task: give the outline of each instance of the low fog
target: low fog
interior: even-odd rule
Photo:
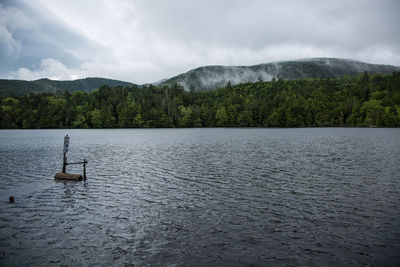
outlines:
[[[195,69],[172,78],[161,81],[155,84],[163,84],[161,83],[171,84],[176,83],[182,86],[187,91],[194,89],[197,90],[207,90],[216,88],[226,86],[229,81],[231,85],[242,83],[262,81],[270,81],[274,77],[277,79],[281,78],[288,79],[313,78],[340,77],[344,75],[355,75],[366,71],[372,73],[385,73],[389,74],[395,71],[400,71],[400,67],[385,65],[370,64],[363,62],[345,59],[327,58],[316,58],[312,59],[306,59],[291,61],[284,61],[248,66],[208,66]]]

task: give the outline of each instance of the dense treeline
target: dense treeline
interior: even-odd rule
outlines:
[[[113,87],[104,86],[89,93],[82,92],[51,94],[36,94],[14,97],[0,98],[0,128],[114,128],[151,127],[293,127],[320,126],[363,126],[400,127],[400,73],[386,76],[371,76],[365,73],[357,77],[346,77],[335,79],[273,80],[269,82],[246,83],[233,86],[228,83],[226,87],[217,90],[199,92],[195,91],[187,92],[177,85],[166,87],[147,86]]]
[[[88,78],[66,81],[62,81],[46,79],[41,79],[32,81],[18,80],[14,80],[0,79],[0,97],[6,97],[12,95],[18,96],[30,93],[55,93],[61,90],[62,91],[67,90],[71,92],[78,91],[91,92],[94,88],[98,88],[104,84],[112,87],[117,86],[131,86],[135,84],[127,82],[109,79],[101,78],[97,78]]]

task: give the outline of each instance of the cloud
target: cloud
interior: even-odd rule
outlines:
[[[238,1],[189,1],[174,0],[161,2],[149,1],[135,1],[137,13],[141,15],[143,22],[143,30],[147,32],[154,32],[166,39],[172,39],[184,42],[195,42],[206,43],[218,46],[240,47],[246,47],[250,49],[258,49],[272,45],[296,43],[311,43],[318,46],[355,45],[361,47],[370,45],[362,41],[368,40],[374,43],[388,41],[394,43],[400,39],[398,35],[392,34],[399,31],[395,27],[400,21],[397,15],[400,5],[398,1],[323,1],[290,1],[286,0],[270,1],[254,0],[250,2]]]
[[[2,55],[6,55],[11,57],[19,53],[21,47],[20,43],[16,40],[14,39],[12,35],[4,25],[0,25],[0,50]]]
[[[36,3],[35,8],[24,2],[18,1],[6,1],[0,4],[0,72],[2,76],[8,76],[20,68],[27,69],[34,71],[38,68],[42,67],[42,60],[48,58],[52,58],[60,62],[69,68],[78,68],[85,59],[85,54],[90,58],[97,53],[98,46],[68,26],[64,24],[57,18],[51,15],[51,12],[47,12],[46,8]]]
[[[8,59],[16,58],[20,52],[21,46],[20,42],[14,38],[13,34],[9,28],[14,26],[14,21],[10,18],[10,14],[18,13],[16,12],[19,11],[12,7],[4,7],[0,2],[0,58],[4,63]]]
[[[298,1],[290,0],[268,1],[259,0],[245,1],[206,0],[202,1],[180,0],[159,1],[149,0],[128,1],[88,0],[75,4],[67,0],[33,0],[8,1],[0,10],[6,19],[0,19],[1,57],[9,61],[0,64],[1,75],[5,76],[25,68],[30,73],[43,73],[42,59],[50,58],[62,64],[66,69],[79,75],[99,76],[141,83],[153,82],[204,65],[246,65],[311,57],[341,57],[376,63],[400,65],[400,33],[398,29],[400,18],[396,13],[400,8],[400,2],[396,0],[373,1],[369,0],[339,1],[322,1],[312,0]],[[52,76],[66,77],[63,73],[56,75]]]
[[[51,58],[47,58],[41,60],[40,66],[34,70],[32,70],[25,68],[19,68],[16,72],[11,72],[9,78],[19,79],[24,80],[34,80],[39,79],[44,77],[55,80],[71,80],[86,76],[86,73],[84,71],[76,69],[71,69],[67,67],[59,61]]]

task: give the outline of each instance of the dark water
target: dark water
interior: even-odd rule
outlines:
[[[345,265],[369,265],[400,266],[400,129],[175,129],[133,130],[66,130],[0,131],[0,266],[51,265],[115,265],[187,266],[208,265],[214,266]],[[71,137],[70,161],[88,159],[88,180],[84,182],[61,183],[53,181],[53,175],[61,169],[63,136],[68,133]],[[81,166],[68,167],[70,172],[81,173]],[[15,195],[15,204],[8,204],[9,195]]]

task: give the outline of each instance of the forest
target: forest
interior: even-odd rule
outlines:
[[[274,79],[268,82],[262,81],[232,85],[228,82],[225,87],[209,91],[185,91],[180,85],[164,86],[119,86],[113,87],[103,86],[90,92],[77,91],[70,94],[67,90],[53,94],[45,93],[0,98],[0,129],[40,129],[63,128],[148,128],[171,127],[331,127],[335,126],[370,127],[400,127],[400,72],[389,75],[372,75],[365,73],[355,77],[347,76],[340,78],[289,80]]]

